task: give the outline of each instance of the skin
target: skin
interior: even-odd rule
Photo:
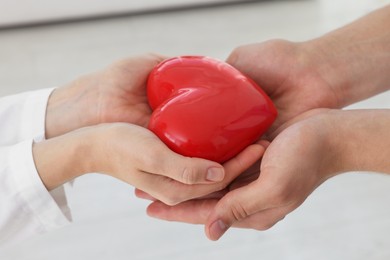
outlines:
[[[113,123],[83,128],[33,145],[34,162],[43,182],[48,190],[52,190],[66,182],[87,173],[96,172],[106,174],[121,180],[147,192],[167,204],[174,205],[185,200],[203,196],[218,190],[223,189],[242,172],[259,159],[265,150],[263,146],[256,144],[250,146],[237,156],[221,166],[217,163],[202,159],[184,157],[173,152],[168,148],[150,131],[142,127],[125,123]],[[226,175],[225,179],[213,182],[198,179],[210,169],[222,169]]]
[[[342,111],[337,109],[390,89],[390,34],[388,30],[390,23],[390,5],[368,15],[346,26],[318,38],[306,42],[296,43],[280,40],[274,40],[263,43],[244,46],[237,48],[228,59],[231,64],[252,78],[267,92],[274,102],[279,112],[279,117],[269,132],[267,138],[271,141],[261,161],[239,177],[221,193],[183,203],[170,207],[158,201],[154,201],[148,208],[148,215],[166,220],[205,224],[206,235],[212,240],[218,240],[231,226],[264,230],[271,227],[300,205],[322,183],[333,176],[347,171],[365,171],[390,173],[388,161],[390,154],[390,114],[389,110]],[[153,200],[153,196],[137,191],[139,197]]]
[[[126,182],[151,194],[155,197],[169,205],[173,205],[186,200],[208,194],[215,191],[223,189],[239,174],[260,158],[264,151],[262,145],[256,144],[249,147],[236,157],[223,165],[205,159],[184,157],[171,151],[151,132],[145,128],[152,112],[148,104],[146,92],[146,83],[148,75],[155,65],[162,61],[163,57],[155,55],[145,55],[120,61],[99,72],[85,76],[65,86],[54,90],[48,101],[45,125],[46,131],[46,140],[38,143],[33,143],[33,157],[38,172],[47,189],[51,190],[67,182],[84,174],[95,172],[106,174]]]
[[[372,96],[387,90],[390,82],[390,35],[385,24],[390,24],[390,5],[370,14],[352,23],[318,38],[305,42],[296,43],[283,40],[271,40],[266,42],[247,45],[236,48],[226,61],[256,81],[271,98],[278,109],[279,115],[271,131],[276,129],[284,123],[301,114],[312,109],[321,108],[340,108]]]
[[[83,76],[68,84],[62,87],[55,89],[49,99],[47,108],[46,121],[46,137],[49,138],[55,137],[86,126],[91,126],[103,123],[124,122],[138,125],[146,127],[152,112],[148,104],[146,89],[146,84],[148,75],[155,65],[161,62],[165,57],[153,54],[148,54],[119,61],[100,71]]]
[[[176,221],[206,225],[206,234],[210,240],[217,240],[224,234],[229,227],[251,228],[258,230],[267,230],[303,203],[306,198],[320,185],[329,178],[342,173],[352,171],[369,171],[386,173],[390,174],[390,166],[388,162],[390,139],[389,135],[390,127],[390,110],[354,110],[350,111],[334,110],[313,110],[302,115],[287,124],[269,145],[262,159],[260,169],[256,165],[238,178],[221,193],[213,197],[189,201],[170,207],[158,201],[153,202],[148,208],[147,212],[151,216],[171,221]],[[138,192],[138,197],[144,197],[142,193]]]

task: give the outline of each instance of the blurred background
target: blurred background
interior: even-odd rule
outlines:
[[[319,36],[390,2],[389,0],[288,0],[284,1],[196,0],[114,0],[110,1],[96,0],[0,0],[0,96],[41,88],[60,86],[86,73],[100,69],[118,59],[147,52],[156,52],[171,56],[192,54],[207,55],[224,60],[236,46],[276,38],[282,38],[294,41],[302,41]],[[149,218],[145,213],[147,202],[134,198],[132,187],[106,176],[98,175],[88,175],[78,179],[68,193],[74,221],[71,225],[47,234],[29,239],[16,246],[0,251],[0,260],[93,259],[258,259],[318,259],[390,259],[388,236],[390,225],[390,209],[387,202],[390,197],[390,180],[388,176],[359,173],[342,175],[330,180],[316,190],[303,205],[270,230],[263,232],[248,230],[231,230],[218,242],[208,241],[204,235],[202,226],[165,222]],[[390,108],[390,94],[387,92],[354,105],[348,108]]]

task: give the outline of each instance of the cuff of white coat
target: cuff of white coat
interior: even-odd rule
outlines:
[[[43,229],[47,231],[66,225],[71,221],[69,208],[68,208],[64,191],[60,190],[56,196],[52,196],[45,187],[36,169],[32,153],[32,140],[25,141],[13,146],[9,154],[10,169],[12,169],[15,188],[24,202],[27,210],[29,210],[37,219],[41,224]]]
[[[26,98],[26,102],[23,105],[23,117],[22,115],[23,120],[22,124],[20,128],[21,136],[30,137],[35,137],[39,139],[45,139],[45,125],[46,111],[49,97],[55,88],[46,88],[48,89],[43,89],[35,91],[28,92],[29,96]]]

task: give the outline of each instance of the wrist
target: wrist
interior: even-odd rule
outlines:
[[[45,129],[46,137],[47,139],[62,135],[76,129],[92,125],[97,124],[96,117],[93,110],[95,104],[90,104],[91,100],[96,100],[96,97],[92,96],[97,93],[89,90],[87,84],[83,84],[83,77],[81,79],[71,83],[68,85],[55,89],[49,97],[46,112]]]
[[[390,110],[383,110],[360,110],[340,111],[334,116],[333,123],[339,125],[337,132],[337,144],[334,145],[339,149],[338,159],[343,166],[338,170],[342,172],[355,171],[366,171],[390,173],[390,165],[387,158],[390,158],[390,138],[388,133],[390,132]]]
[[[342,108],[348,104],[349,96],[348,86],[350,85],[348,78],[349,74],[345,70],[342,74],[341,71],[347,69],[341,65],[343,64],[338,64],[338,59],[331,56],[338,49],[337,42],[330,37],[321,37],[319,38],[302,43],[302,48],[306,51],[306,55],[310,69],[312,74],[317,74],[320,79],[324,81],[330,92],[332,92],[335,101],[330,108]]]
[[[91,164],[94,141],[92,139],[90,134],[85,133],[84,129],[72,132],[68,134],[33,144],[32,150],[35,164],[38,173],[43,183],[48,190],[51,190],[71,180],[91,171],[90,169],[94,167]]]
[[[319,154],[321,154],[321,162],[319,166],[320,175],[321,179],[326,179],[339,174],[345,172],[347,161],[343,159],[348,154],[344,148],[343,144],[344,140],[343,141],[344,136],[339,133],[342,131],[342,126],[338,120],[339,115],[343,111],[336,109],[331,109],[321,110],[321,111],[316,115],[315,113],[313,118],[308,118],[311,122],[311,131],[314,135],[307,137],[317,141],[316,142],[320,150]]]
[[[338,96],[339,103],[339,107],[343,107],[380,93],[389,89],[390,83],[390,57],[388,54],[390,51],[390,38],[385,25],[390,23],[389,13],[390,7],[386,7],[352,23],[318,38],[304,43],[310,54],[316,57],[317,61],[313,65],[323,79],[325,79]]]

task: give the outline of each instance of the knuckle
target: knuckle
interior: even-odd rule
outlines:
[[[170,174],[170,169],[169,164],[171,160],[169,155],[167,155],[167,152],[163,146],[153,138],[146,139],[143,144],[148,147],[147,152],[147,154],[143,155],[142,156],[142,152],[139,157],[144,159],[143,160],[143,164],[148,166],[148,168],[155,172],[161,173],[162,175],[167,176],[166,174]]]
[[[173,191],[176,189],[169,189],[166,193],[161,196],[160,195],[160,200],[164,203],[169,206],[174,206],[182,202],[183,200],[181,193],[175,192]]]
[[[147,164],[148,164],[150,168],[157,170],[163,170],[165,169],[160,167],[165,163],[161,160],[163,158],[164,152],[159,146],[154,145],[152,148],[148,150],[147,160]]]
[[[215,188],[214,187],[214,191],[220,191],[226,189],[231,189],[229,188],[231,183],[227,181],[225,181],[218,183],[213,184]]]
[[[279,192],[274,195],[274,199],[273,200],[274,204],[278,206],[283,205],[288,201],[288,195],[282,192]]]
[[[169,206],[174,206],[178,204],[178,203],[177,201],[173,199],[168,198],[165,200],[163,200],[164,204],[168,205]]]
[[[171,158],[164,155],[170,155],[166,152],[168,151],[167,149],[158,138],[158,137],[153,134],[154,135],[149,135],[145,140],[145,142],[148,147],[148,152],[150,153],[149,157],[153,160],[157,160],[157,161],[161,160],[161,158],[165,160],[168,159],[170,159]]]
[[[179,200],[174,196],[163,196],[161,199],[161,201],[165,204],[169,206],[174,206],[178,204],[179,202]]]
[[[277,206],[277,207],[286,205],[291,203],[293,196],[292,192],[287,191],[289,190],[281,189],[276,189],[278,190],[274,190],[270,196],[270,202],[273,206]]]
[[[144,54],[144,56],[150,58],[153,62],[157,63],[167,58],[163,55],[159,53],[155,52],[148,52]]]
[[[231,199],[229,205],[230,203],[230,209],[232,216],[234,220],[239,222],[249,216],[249,213],[245,206],[238,202],[233,199]]]
[[[183,183],[188,184],[192,184],[196,183],[197,179],[197,173],[195,169],[194,168],[185,166],[182,170],[180,179]]]
[[[242,54],[242,53],[246,51],[247,47],[248,46],[242,45],[235,47],[232,52],[233,54],[238,56]]]
[[[263,218],[263,221],[260,221],[255,224],[255,229],[258,230],[262,231],[267,230],[271,228],[275,225],[280,221],[284,219],[287,213],[285,212],[278,212],[277,214],[273,215]]]
[[[276,221],[272,222],[264,223],[258,223],[255,228],[256,230],[260,231],[264,231],[269,229],[273,227],[278,221],[274,222]]]
[[[232,63],[233,64],[238,60],[243,50],[243,47],[241,46],[234,48],[232,52],[230,54],[228,58],[228,62]]]

